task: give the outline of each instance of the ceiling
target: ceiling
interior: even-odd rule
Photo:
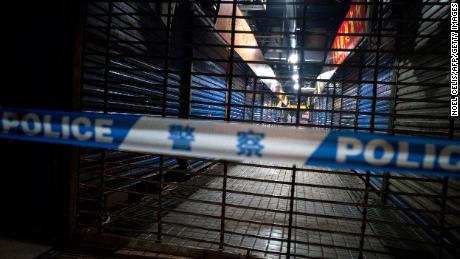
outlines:
[[[257,32],[256,37],[258,44],[263,50],[264,56],[267,61],[272,61],[271,65],[277,76],[290,78],[300,70],[304,78],[316,77],[321,71],[326,53],[320,49],[329,48],[334,38],[333,34],[338,30],[348,10],[350,1],[328,0],[321,0],[307,1],[306,7],[301,1],[285,0],[266,0],[266,9],[256,10],[245,4],[240,4],[240,8],[246,15],[250,16],[265,17],[258,19],[247,19],[252,27],[253,31]],[[288,62],[290,54],[294,52],[301,56],[299,51],[302,44],[301,30],[305,30],[305,36],[303,40],[304,56],[303,71],[298,65],[296,70],[295,65]],[[286,91],[292,91],[295,81],[291,79],[280,80],[282,85]],[[307,50],[310,48],[317,48],[320,50]],[[290,41],[295,41],[296,49],[293,49],[294,43]],[[290,17],[294,17],[297,19],[285,19]],[[303,20],[306,23],[302,26]]]

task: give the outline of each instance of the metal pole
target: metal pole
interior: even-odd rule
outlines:
[[[108,88],[108,80],[110,69],[110,54],[111,42],[110,44],[111,37],[112,17],[113,7],[113,3],[109,1],[108,6],[108,11],[106,39],[105,59],[104,64],[104,95],[103,112],[106,113],[108,112],[108,97],[109,93]],[[98,232],[103,232],[103,218],[106,212],[105,203],[105,197],[104,193],[105,185],[106,158],[106,150],[102,150],[101,155],[101,168],[99,178],[100,183],[99,184],[100,191],[99,196],[100,207],[98,223]]]
[[[220,235],[220,239],[219,248],[222,252],[224,245],[225,229],[225,225],[226,205],[226,195],[227,183],[228,167],[228,163],[224,161],[224,171],[222,188],[222,192],[221,211],[221,216]]]
[[[295,195],[295,191],[296,171],[296,166],[294,165],[293,167],[291,181],[290,199],[289,212],[289,218],[287,247],[287,254],[286,258],[290,258],[291,252],[292,235],[293,221],[294,203]]]
[[[168,1],[167,20],[166,28],[165,32],[166,36],[165,55],[164,63],[163,84],[162,108],[162,117],[166,117],[167,103],[167,97],[168,99],[167,93],[168,87],[169,71],[169,50],[170,38],[171,16],[171,1]]]
[[[303,6],[301,32],[300,54],[299,75],[299,87],[297,90],[297,97],[296,118],[296,126],[299,126],[300,122],[300,118],[301,114],[300,110],[301,106],[301,89],[303,86],[304,82],[303,78],[303,74],[304,68],[303,70],[304,56],[305,34],[306,12],[307,5],[307,1],[305,0],[303,2]]]
[[[374,133],[375,125],[375,117],[377,97],[378,78],[379,74],[380,49],[381,43],[382,18],[382,8],[380,0],[377,0],[378,4],[376,5],[375,6],[375,10],[377,16],[378,14],[377,29],[377,43],[375,56],[374,71],[373,79],[372,100],[371,112],[370,127],[370,131]]]
[[[363,257],[364,241],[367,222],[368,202],[368,198],[370,183],[370,171],[366,172],[365,183],[364,202],[364,206],[362,214],[361,231],[360,241],[359,246],[359,256],[358,258],[362,259]]]
[[[237,5],[237,1],[234,1],[233,4],[232,12],[231,33],[231,39],[229,57],[229,65],[228,69],[227,86],[227,94],[226,98],[225,115],[225,120],[228,121],[231,119],[231,102],[232,98],[233,76],[233,72],[234,66],[233,68],[234,61],[235,49],[234,44],[235,46],[235,33],[236,21]]]
[[[159,244],[162,240],[162,225],[161,220],[162,222],[162,217],[161,213],[162,213],[163,194],[162,190],[163,186],[163,176],[164,160],[164,156],[160,154],[160,160],[159,177],[160,181],[158,191],[158,199],[157,218],[157,240],[156,240]]]

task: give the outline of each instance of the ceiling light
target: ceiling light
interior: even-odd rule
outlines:
[[[298,89],[299,87],[299,83],[296,82],[294,85],[294,89]]]
[[[296,53],[292,53],[289,57],[288,61],[291,63],[296,64],[294,63],[298,63],[299,58],[297,54]]]
[[[296,48],[296,39],[295,38],[291,38],[291,42],[290,45],[291,43],[291,48]]]
[[[293,74],[292,77],[293,80],[297,81],[299,79],[299,75],[297,74]]]

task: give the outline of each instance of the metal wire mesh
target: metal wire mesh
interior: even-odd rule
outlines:
[[[93,1],[88,2],[82,59],[81,110],[109,113],[145,114],[155,116],[234,121],[279,126],[291,126],[429,136],[456,139],[460,138],[460,122],[449,116],[449,3],[444,1],[275,1],[173,1]],[[402,175],[391,172],[380,174],[355,170],[334,170],[326,168],[297,168],[289,166],[219,161],[129,153],[108,150],[80,149],[78,210],[77,221],[80,227],[163,243],[271,257],[437,257],[454,258],[459,256],[459,182],[455,179],[418,176],[414,173]]]

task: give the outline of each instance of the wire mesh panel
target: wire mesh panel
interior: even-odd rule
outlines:
[[[442,1],[353,0],[291,1],[277,0],[257,1],[205,0],[113,1],[91,0],[87,5],[81,92],[81,110],[105,113],[144,114],[154,116],[239,122],[276,127],[296,127],[428,136],[455,139],[460,138],[460,122],[449,115],[449,3]],[[313,257],[352,258],[423,257],[456,258],[460,255],[459,182],[455,179],[419,176],[415,168],[413,174],[379,173],[368,171],[305,167],[297,168],[290,165],[243,163],[134,153],[81,148],[79,170],[79,204],[77,220],[81,228],[179,246],[188,246],[255,256],[308,258]]]

